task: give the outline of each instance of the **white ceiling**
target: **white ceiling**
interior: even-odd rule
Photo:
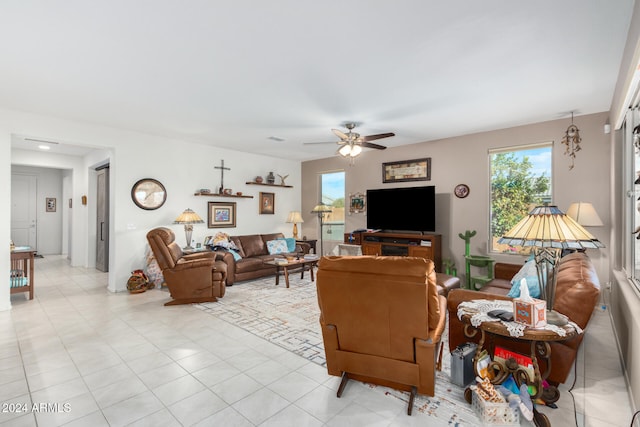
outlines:
[[[633,7],[633,0],[547,0],[529,1],[497,0],[351,0],[347,1],[261,0],[69,0],[63,1],[3,0],[0,6],[0,107],[73,119],[296,160],[330,157],[338,147],[334,144],[303,145],[307,142],[337,141],[331,130],[350,120],[362,124],[357,130],[364,135],[393,131],[397,136],[375,142],[389,147],[567,117],[609,110]]]

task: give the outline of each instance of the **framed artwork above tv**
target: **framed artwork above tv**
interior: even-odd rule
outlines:
[[[416,159],[382,163],[382,173],[383,183],[407,182],[412,181],[426,181],[430,180],[431,174],[431,158],[423,158],[421,159]]]

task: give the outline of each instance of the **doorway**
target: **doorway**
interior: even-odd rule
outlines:
[[[97,203],[96,222],[96,269],[105,272],[109,272],[109,164],[96,168],[97,190],[97,194],[96,199]]]

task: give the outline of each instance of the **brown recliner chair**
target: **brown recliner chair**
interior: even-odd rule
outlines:
[[[223,297],[225,292],[226,264],[218,259],[219,255],[214,252],[207,251],[188,255],[184,255],[181,248],[175,241],[175,236],[172,230],[162,227],[147,232],[147,239],[160,268],[173,300],[164,305],[173,305],[217,301],[218,297]]]
[[[340,397],[348,380],[353,379],[411,392],[407,413],[411,415],[415,393],[434,396],[436,361],[441,345],[440,340],[446,324],[446,299],[438,294],[433,261],[424,258],[402,257],[345,256],[320,258],[317,276],[318,301],[321,313],[320,318],[329,375],[343,376],[336,396]]]

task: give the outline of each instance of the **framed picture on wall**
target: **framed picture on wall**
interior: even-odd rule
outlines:
[[[420,159],[416,159],[401,161],[382,163],[382,173],[383,183],[405,182],[414,181],[426,181],[431,179],[431,158],[424,158]]]
[[[46,212],[56,212],[56,198],[46,198]]]
[[[275,202],[275,194],[266,192],[260,192],[260,196],[259,200],[260,200],[259,214],[274,214],[275,210],[274,206]]]
[[[366,195],[361,193],[350,194],[350,198],[349,213],[360,213],[365,211],[366,201]]]
[[[208,220],[207,222],[208,228],[223,228],[227,227],[231,228],[236,227],[236,202],[208,202]]]

